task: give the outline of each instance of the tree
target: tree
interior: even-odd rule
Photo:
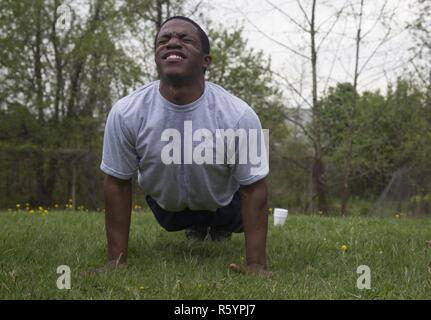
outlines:
[[[328,173],[335,177],[334,181],[342,181],[342,177],[349,129],[349,121],[361,134],[355,135],[355,143],[352,148],[352,175],[350,181],[352,194],[371,199],[382,191],[395,172],[402,168],[412,168],[426,175],[431,164],[429,160],[430,149],[429,143],[431,128],[425,117],[424,98],[423,92],[410,81],[399,79],[394,86],[389,86],[387,95],[383,96],[380,92],[371,92],[367,91],[360,95],[354,92],[352,84],[346,83],[330,89],[328,94],[322,101],[322,118],[325,124],[323,130],[323,139],[325,143],[325,152],[331,165]],[[357,95],[357,108],[354,119],[350,119],[349,107]],[[332,187],[342,193],[342,186],[333,183]]]
[[[0,109],[12,117],[18,114],[15,110],[26,108],[31,116],[37,120],[38,127],[26,141],[28,149],[34,159],[32,164],[37,186],[36,198],[43,204],[50,204],[58,176],[60,161],[66,150],[75,150],[75,153],[84,155],[100,144],[100,140],[93,138],[99,136],[100,128],[100,121],[105,115],[113,100],[139,80],[140,67],[117,45],[125,31],[124,18],[116,14],[114,2],[97,0],[89,2],[89,12],[72,11],[70,28],[63,33],[57,30],[59,0],[3,1],[0,15],[1,51],[0,77],[1,83]],[[65,162],[71,172],[75,164],[74,157]],[[6,139],[2,142],[8,144],[8,151],[15,146],[12,141]],[[70,173],[68,185],[72,184]],[[22,151],[21,145],[15,151]],[[21,122],[16,118],[17,126]]]

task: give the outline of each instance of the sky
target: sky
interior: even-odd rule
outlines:
[[[204,3],[211,10],[206,10],[213,21],[227,28],[244,27],[243,34],[248,40],[249,47],[263,50],[266,56],[271,58],[273,70],[280,74],[276,78],[293,101],[301,104],[310,99],[310,61],[302,56],[309,56],[309,37],[302,27],[307,23],[303,11],[309,16],[311,1],[254,0],[217,0]],[[414,9],[410,6],[416,0],[364,0],[361,32],[364,37],[359,50],[359,70],[358,87],[359,91],[379,89],[384,92],[389,82],[393,82],[396,78],[406,72],[412,54],[409,50],[414,44],[409,31],[404,27],[414,19]],[[359,18],[360,0],[329,0],[317,2],[316,13],[316,24],[320,27],[316,42],[320,45],[318,56],[318,91],[323,92],[338,82],[353,82],[356,49],[355,40]],[[337,21],[334,14],[342,9],[340,17]],[[300,98],[298,94],[291,90],[293,86],[305,99]],[[332,32],[325,36],[328,30]]]

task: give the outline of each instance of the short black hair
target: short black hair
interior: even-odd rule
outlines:
[[[208,54],[210,53],[210,46],[208,37],[204,30],[199,26],[196,22],[189,18],[184,16],[174,16],[165,20],[161,25],[155,37],[154,44],[155,49],[156,47],[156,43],[158,35],[163,25],[172,20],[177,19],[189,22],[189,23],[193,24],[198,31],[200,37],[202,49],[203,53]]]

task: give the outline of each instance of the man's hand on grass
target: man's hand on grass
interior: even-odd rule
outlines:
[[[230,264],[229,267],[230,270],[239,273],[249,275],[258,276],[271,277],[273,276],[273,272],[267,271],[265,267],[263,265],[257,264],[244,265],[234,264]]]

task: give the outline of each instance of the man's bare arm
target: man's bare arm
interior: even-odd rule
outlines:
[[[132,198],[132,185],[131,180],[123,180],[107,175],[106,176],[104,181],[105,213],[105,221],[108,249],[108,264],[114,267],[116,267],[121,264],[125,264],[127,260],[129,234],[131,214]]]
[[[268,224],[268,215],[266,210],[267,202],[267,186],[265,178],[250,185],[245,186],[241,186],[240,190],[241,196],[241,207],[245,237],[246,255],[246,268],[233,264],[231,266],[231,270],[247,273],[262,273],[266,268],[266,244]]]

